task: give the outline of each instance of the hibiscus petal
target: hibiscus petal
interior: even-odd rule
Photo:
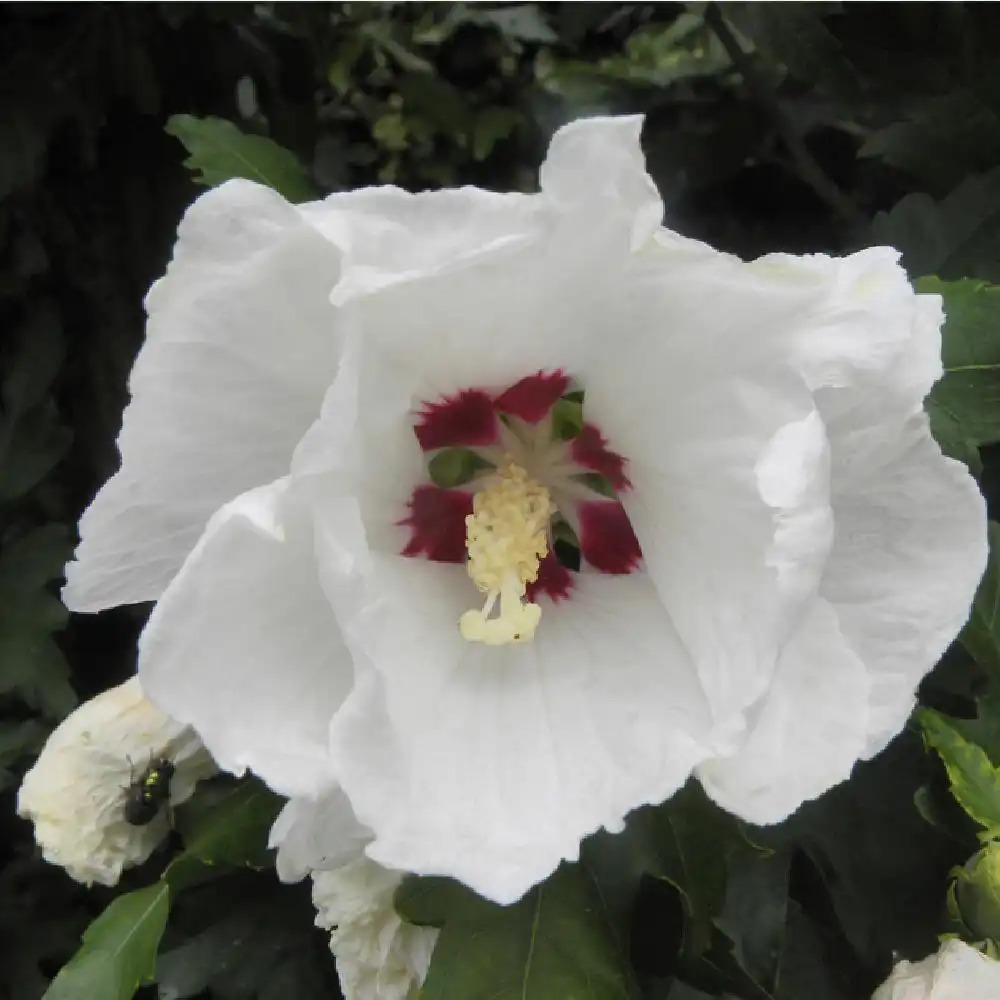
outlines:
[[[518,417],[530,424],[536,424],[547,414],[555,403],[567,390],[569,383],[568,377],[563,372],[554,372],[548,373],[538,372],[520,380],[500,394],[494,402],[495,408],[503,413]]]
[[[607,479],[616,492],[621,492],[630,488],[631,484],[626,473],[626,461],[624,457],[611,450],[607,440],[598,427],[590,423],[584,423],[579,434],[570,443],[570,454],[573,462],[585,468],[590,469]]]
[[[829,499],[826,489],[826,446],[822,422],[816,419],[811,397],[796,373],[781,369],[700,380],[693,389],[652,346],[615,372],[610,362],[586,374],[588,413],[607,435],[612,446],[626,456],[632,488],[620,496],[641,550],[643,563],[693,658],[719,721],[736,717],[763,693],[800,606],[817,584],[830,543]],[[631,363],[664,372],[663,380],[646,379],[629,370]],[[629,386],[627,407],[619,398],[622,384]]]
[[[500,194],[471,187],[412,193],[390,186],[332,194],[325,201],[301,207],[303,212],[329,240],[344,251],[344,275],[333,294],[333,301],[339,305],[395,285],[410,283],[446,271],[459,271],[484,260],[502,256],[535,239],[544,222],[542,205],[537,197],[514,193]]]
[[[357,821],[346,795],[338,786],[333,786],[317,798],[293,798],[282,808],[270,831],[268,847],[277,848],[276,869],[280,879],[286,882],[299,881],[313,871],[336,868],[360,858],[366,845],[371,839],[371,832]]]
[[[625,510],[618,501],[586,501],[576,504],[575,513],[578,524],[581,555],[595,569],[607,574],[626,574],[632,572],[640,563],[642,556],[639,544]]]
[[[543,623],[532,643],[498,648],[463,642],[455,625],[459,616],[477,597],[460,568],[396,557],[373,557],[379,601],[355,614],[344,629],[356,659],[376,666],[363,671],[331,730],[338,772],[360,820],[376,831],[368,855],[389,867],[455,876],[497,902],[511,903],[566,858],[576,858],[580,838],[602,826],[619,828],[627,811],[642,803],[662,801],[682,785],[694,765],[711,751],[701,740],[711,729],[708,707],[690,662],[651,586],[642,576],[620,577],[580,574],[569,600],[545,606]]]
[[[869,685],[864,664],[850,648],[839,630],[836,615],[825,601],[816,600],[784,650],[767,694],[751,714],[753,720],[746,742],[733,755],[709,761],[698,768],[697,773],[710,796],[729,811],[750,822],[763,825],[783,820],[805,800],[813,799],[847,777],[863,749],[867,725]]]
[[[466,558],[466,517],[473,512],[473,494],[464,491],[443,489],[432,485],[419,485],[414,491],[409,503],[409,513],[401,523],[411,529],[411,538],[402,553],[407,556],[422,556],[437,561],[456,563],[464,563]]]
[[[913,706],[917,683],[934,665],[966,621],[972,599],[987,558],[985,502],[962,464],[944,457],[930,435],[923,412],[900,424],[885,418],[877,424],[855,424],[849,414],[829,423],[834,448],[833,487],[837,523],[836,540],[819,590],[836,609],[845,638],[869,669],[872,685],[867,756],[877,753],[902,727]]]
[[[214,515],[198,544],[156,606],[140,640],[139,673],[148,697],[175,719],[193,725],[221,767],[239,774],[249,767],[282,794],[318,794],[332,783],[328,752],[328,724],[352,683],[352,668],[332,612],[317,581],[311,527],[291,501],[286,480],[245,493]]]
[[[339,253],[304,220],[300,212],[269,189],[245,181],[232,181],[201,196],[185,214],[169,272],[149,292],[147,336],[130,378],[132,400],[125,412],[118,444],[122,459],[120,471],[102,488],[80,523],[81,543],[68,569],[64,601],[81,612],[158,598],[193,547],[212,512],[239,493],[287,473],[293,448],[314,419],[337,364],[338,337],[328,295],[337,277]]]
[[[592,230],[609,221],[620,224],[627,234],[630,248],[642,246],[653,236],[662,221],[663,205],[657,189],[646,171],[640,140],[643,118],[637,115],[578,119],[560,128],[552,137],[547,157],[540,170],[540,185],[545,196],[562,209],[586,218]]]
[[[482,446],[496,444],[499,434],[499,424],[490,395],[482,390],[464,389],[452,395],[439,400],[426,401],[416,418],[414,430],[421,447],[424,451],[457,446]]]

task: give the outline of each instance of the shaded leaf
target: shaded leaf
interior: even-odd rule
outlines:
[[[76,705],[76,697],[68,682],[69,669],[51,634],[63,628],[68,618],[68,611],[48,589],[51,582],[62,576],[63,568],[74,547],[69,532],[63,525],[49,524],[9,542],[0,555],[0,693],[15,693],[30,705],[52,718],[60,719]]]
[[[166,925],[170,904],[170,891],[165,883],[159,882],[115,899],[84,933],[82,946],[55,978],[42,1000],[129,1000],[141,984],[153,978],[157,950]]]
[[[866,968],[887,971],[897,955],[920,959],[937,948],[936,931],[943,889],[951,869],[966,858],[963,845],[925,823],[912,803],[915,792],[930,780],[933,772],[932,762],[914,733],[905,730],[876,758],[856,765],[850,780],[836,786],[816,801],[805,803],[790,819],[775,827],[754,829],[754,838],[767,846],[804,851],[821,877],[844,936]]]
[[[557,996],[585,1000],[632,1000],[638,991],[624,957],[619,950],[598,891],[582,867],[564,865],[515,904],[504,908],[480,898],[463,886],[446,879],[405,878],[396,893],[396,908],[410,922],[442,926],[420,1000],[551,1000]]]
[[[310,899],[309,880],[297,885],[281,885],[273,877],[240,873],[184,894],[177,902],[171,928],[186,940],[165,950],[157,961],[156,976],[160,1000],[182,1000],[210,989],[214,1000],[334,1000],[339,996],[333,959],[329,952],[325,934],[313,926],[315,912]]]
[[[295,155],[269,138],[243,133],[231,122],[215,117],[198,118],[190,115],[174,115],[168,120],[166,131],[181,141],[190,154],[185,164],[195,175],[195,181],[206,186],[215,186],[233,178],[245,178],[271,187],[290,201],[299,202],[315,197],[315,192],[304,168]]]
[[[190,815],[180,829],[185,845],[185,852],[173,861],[164,874],[164,878],[175,888],[200,879],[202,865],[224,865],[265,869],[272,863],[267,845],[269,830],[285,802],[254,777],[241,782],[204,812]]]
[[[476,12],[482,20],[493,24],[504,34],[520,41],[546,43],[558,43],[558,36],[545,20],[541,10],[537,4],[522,4],[508,6],[492,10]]]
[[[19,330],[12,342],[17,346],[4,360],[5,372],[0,389],[3,406],[0,416],[0,500],[10,500],[24,495],[43,479],[64,455],[73,437],[72,431],[61,424],[55,404],[49,393],[64,357],[64,344],[58,318],[50,303],[42,301]]]
[[[945,717],[929,709],[922,709],[916,714],[927,743],[937,751],[946,769],[955,798],[971,817],[989,832],[1000,831],[1000,770],[994,767],[985,751],[977,745],[967,741]]]
[[[752,42],[757,50],[784,66],[800,79],[818,87],[829,95],[851,103],[856,98],[860,88],[857,71],[847,57],[841,43],[824,22],[824,18],[841,13],[842,5],[838,3],[816,3],[787,5],[779,7],[772,3],[753,2],[749,3],[725,3],[725,16]]]
[[[641,877],[651,875],[669,882],[680,893],[685,913],[684,953],[690,956],[697,955],[708,946],[714,917],[720,912],[725,898],[727,863],[735,853],[757,854],[757,850],[747,839],[740,821],[722,810],[709,800],[697,782],[692,780],[663,806],[639,808],[630,814],[624,832],[614,835],[600,832],[587,839],[581,848],[581,861],[592,874],[617,926],[623,926],[631,910]]]
[[[0,722],[0,791],[17,780],[9,768],[21,758],[29,754],[34,754],[43,744],[50,730],[36,720],[27,720],[20,722]]]
[[[989,550],[989,559],[985,573],[974,599],[969,620],[960,636],[960,641],[979,665],[989,671],[995,683],[1000,683],[1000,565],[1000,524],[991,520],[988,524]]]
[[[880,212],[873,221],[872,229],[875,242],[891,245],[902,251],[905,265],[910,274],[916,276],[934,274],[946,279],[974,277],[996,281],[1000,280],[1000,168],[987,173],[968,177],[941,201],[936,201],[927,194],[913,193],[906,195],[888,212]]]
[[[956,89],[910,106],[904,120],[894,122],[870,135],[857,154],[863,157],[878,157],[888,164],[945,189],[961,181],[966,175],[990,168],[1000,159],[1000,122],[995,111],[975,93],[966,89]]]

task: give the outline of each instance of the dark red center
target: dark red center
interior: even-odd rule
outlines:
[[[627,476],[627,459],[613,451],[597,427],[583,421],[583,393],[573,389],[566,373],[539,371],[498,392],[472,387],[432,402],[424,402],[415,417],[414,432],[427,460],[430,481],[416,486],[407,504],[407,515],[399,522],[410,529],[410,537],[401,554],[444,562],[465,562],[466,516],[471,513],[476,477],[494,466],[504,447],[504,435],[517,434],[519,426],[536,434],[543,419],[551,418],[546,443],[565,442],[566,460],[580,470],[573,477],[572,499],[560,495],[559,484],[538,476],[561,508],[552,522],[549,551],[541,563],[537,580],[527,588],[529,600],[544,593],[557,602],[570,596],[575,571],[584,563],[606,574],[628,574],[638,567],[642,557],[640,547],[619,497],[632,488]]]

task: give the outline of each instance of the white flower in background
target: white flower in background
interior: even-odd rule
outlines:
[[[52,733],[33,767],[27,772],[19,792],[18,813],[34,823],[36,839],[46,860],[65,868],[73,878],[85,884],[116,885],[124,868],[144,862],[170,829],[166,809],[160,810],[147,824],[135,826],[125,820],[125,803],[128,786],[157,758],[168,759],[175,767],[169,785],[171,806],[189,799],[197,782],[218,770],[193,730],[170,719],[144,698],[136,677],[81,704]]]
[[[330,947],[336,959],[339,978],[346,1000],[406,1000],[413,987],[419,987],[426,975],[438,934],[438,929],[410,925],[401,920],[393,907],[393,895],[402,878],[402,873],[386,869],[366,857],[362,856],[338,869],[313,872],[313,902],[317,909],[316,926],[331,930]]]
[[[313,883],[312,898],[317,909],[316,925],[331,930],[330,943],[346,1000],[404,1000],[424,981],[439,930],[404,923],[393,907],[393,896],[404,874],[385,868],[363,855],[363,848],[371,839],[371,833],[357,822],[343,793],[336,788],[317,801],[291,800],[284,808],[271,831],[270,846],[277,847],[277,872],[287,882],[311,876]]]
[[[918,962],[900,961],[884,984],[877,989],[871,1000],[996,1000],[1000,995],[1000,964],[959,940],[951,939],[942,944],[938,952]]]
[[[140,672],[151,698],[197,730],[225,769],[252,768],[281,793],[316,798],[337,781],[374,837],[367,855],[391,869],[453,875],[498,902],[514,901],[600,826],[615,830],[633,807],[667,799],[694,771],[720,805],[757,824],[776,821],[847,776],[856,760],[877,753],[906,721],[917,684],[962,626],[986,557],[984,501],[963,466],[943,457],[930,436],[921,401],[940,373],[940,298],[914,295],[892,249],[873,248],[842,259],[770,255],[748,264],[659,227],[663,207],[642,165],[638,118],[576,121],[554,135],[536,196],[500,195],[471,188],[411,195],[393,188],[366,189],[297,208],[250,182],[231,182],[205,195],[187,211],[171,267],[149,296],[150,322],[120,440],[122,467],[88,510],[64,597],[77,610],[160,597],[141,642]]]

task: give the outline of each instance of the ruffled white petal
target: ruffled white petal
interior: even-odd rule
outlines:
[[[662,801],[684,783],[693,765],[710,753],[711,715],[689,660],[649,584],[641,577],[579,576],[571,601],[544,610],[543,625],[530,645],[496,648],[463,642],[454,623],[474,596],[462,568],[389,556],[371,556],[378,602],[355,610],[344,628],[356,660],[372,662],[334,721],[332,735],[339,774],[360,820],[375,829],[369,855],[385,865],[418,872],[453,875],[497,902],[510,903],[551,872],[563,858],[576,858],[580,839],[600,827],[619,828],[627,811],[642,803]]]
[[[282,794],[317,795],[332,782],[328,752],[328,724],[351,684],[352,668],[329,604],[318,586],[311,525],[289,496],[287,479],[242,495],[215,515],[195,549],[156,606],[140,640],[139,672],[148,695],[170,714],[196,728],[222,768],[239,774],[249,767]]]
[[[511,252],[536,238],[545,224],[544,207],[537,197],[519,194],[499,194],[471,187],[412,193],[392,186],[332,194],[324,202],[301,206],[304,214],[343,254],[344,273],[333,293],[333,302],[342,304],[392,285],[408,283],[446,271],[456,270]]]
[[[637,116],[582,118],[565,125],[553,135],[546,158],[540,169],[540,183],[544,197],[567,214],[586,218],[591,232],[598,231],[603,238],[607,238],[607,225],[617,223],[628,236],[627,249],[636,249],[646,244],[656,233],[663,215],[663,205],[656,187],[647,172],[639,142],[643,119]]]
[[[34,823],[36,839],[46,860],[65,868],[73,878],[85,884],[116,885],[123,869],[144,862],[170,829],[166,810],[162,810],[149,824],[137,827],[126,822],[124,812],[126,788],[154,758],[167,757],[176,767],[170,783],[170,803],[175,806],[190,797],[198,781],[215,773],[217,767],[192,730],[171,719],[144,698],[137,677],[84,703],[66,718],[50,736],[36,763],[26,774],[18,796],[18,813]]]
[[[871,679],[870,714],[865,757],[878,752],[902,728],[913,706],[917,683],[933,666],[964,624],[987,557],[985,501],[963,465],[943,456],[930,435],[925,415],[919,411],[903,422],[886,413],[881,422],[854,423],[848,415],[829,423],[834,444],[833,501],[837,519],[836,539],[819,591],[834,606],[845,638],[865,665]]]
[[[436,928],[418,927],[403,922],[393,908],[393,895],[404,873],[386,869],[366,857],[360,857],[337,869],[313,873],[313,900],[317,910],[316,925],[331,930],[330,946],[336,960],[341,986],[346,1000],[406,1000],[425,978],[439,932]]]
[[[608,436],[612,448],[626,456],[632,489],[621,497],[643,551],[645,567],[693,659],[717,719],[730,724],[765,692],[782,646],[793,628],[803,603],[816,587],[831,542],[832,524],[828,488],[828,453],[825,431],[805,384],[795,371],[740,354],[740,341],[757,334],[733,326],[734,341],[727,365],[697,356],[697,349],[684,343],[695,320],[674,312],[666,300],[635,315],[633,328],[647,331],[633,342],[623,337],[583,373],[586,415]],[[741,311],[737,295],[726,309],[703,316],[707,331],[714,320],[732,327]],[[781,314],[773,303],[752,314],[778,322]],[[726,293],[720,289],[711,301],[718,302]]]
[[[750,732],[746,742],[731,755],[706,762],[696,772],[710,796],[727,810],[754,824],[768,824],[783,820],[803,802],[815,798],[847,777],[864,750],[868,719],[869,682],[864,664],[845,642],[832,609],[822,601],[815,601],[783,652],[768,691],[749,714]]]
[[[888,979],[875,992],[871,1000],[992,1000],[1000,995],[1000,963],[957,939],[951,939],[944,942],[937,953],[917,962],[901,961],[896,965]]]
[[[371,831],[357,822],[345,793],[338,786],[334,786],[316,798],[292,798],[282,809],[270,831],[269,847],[277,849],[276,869],[280,879],[287,882],[299,881],[313,871],[340,867],[358,858],[371,838]]]
[[[196,542],[212,512],[239,494],[287,473],[292,450],[317,413],[336,368],[339,346],[336,317],[328,299],[339,273],[339,253],[296,209],[267,188],[237,179],[205,194],[190,207],[181,224],[173,260],[165,276],[149,290],[147,336],[130,378],[131,403],[126,410],[118,443],[123,463],[83,516],[77,559],[68,566],[64,601],[74,610],[85,611],[158,598]]]

